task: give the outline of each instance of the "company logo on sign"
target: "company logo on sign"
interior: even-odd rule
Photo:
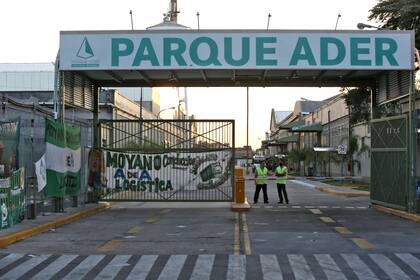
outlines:
[[[77,53],[77,57],[85,59],[88,59],[94,56],[94,54],[91,46],[89,43],[89,42],[86,37],[85,37],[81,44],[79,49]]]

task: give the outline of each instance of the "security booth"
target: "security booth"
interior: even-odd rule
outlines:
[[[379,99],[390,85],[385,82],[397,78],[396,88],[391,95],[405,96],[408,105],[395,122],[391,119],[384,119],[373,110],[373,116],[379,119],[372,121],[372,146],[372,202],[415,212],[416,205],[415,186],[415,135],[416,119],[414,115],[415,101],[414,78],[414,33],[410,31],[393,31],[389,30],[369,31],[263,30],[144,30],[138,31],[64,31],[60,33],[59,76],[60,116],[65,115],[65,104],[92,100],[95,147],[106,151],[103,168],[122,179],[129,171],[131,176],[140,176],[145,164],[128,167],[122,163],[123,159],[170,153],[178,154],[217,151],[231,152],[226,166],[220,163],[221,169],[231,171],[221,172],[219,167],[204,174],[218,173],[222,181],[233,184],[234,126],[232,121],[221,139],[214,135],[213,131],[225,126],[223,121],[211,129],[200,132],[188,128],[193,123],[162,124],[158,121],[148,123],[143,120],[114,123],[98,119],[98,92],[101,87],[289,87],[353,87],[366,86],[371,88],[374,110],[382,103]],[[107,184],[102,185],[103,198],[112,197],[119,199],[118,192],[131,197],[130,192],[139,192],[136,200],[161,199],[170,200],[174,193],[186,191],[194,185],[194,179],[203,183],[204,178],[195,179],[187,172],[180,188],[162,188],[162,192],[152,197],[145,195],[140,179],[136,178],[117,188]],[[165,137],[179,139],[168,146],[162,146]],[[383,176],[393,176],[398,177],[398,181],[385,180]],[[105,175],[104,182],[115,180],[111,175]],[[149,137],[145,137],[146,133],[155,133],[151,142]],[[392,168],[392,163],[407,171],[402,173],[398,168]],[[201,194],[197,193],[189,196],[197,199]],[[401,139],[401,143],[397,145],[395,138]],[[182,196],[173,200],[185,200]],[[216,186],[217,191],[226,192]],[[376,168],[378,161],[383,165]],[[117,170],[109,170],[111,165]],[[392,136],[383,136],[389,132]],[[226,133],[231,136],[224,139]],[[180,147],[177,141],[184,143]]]

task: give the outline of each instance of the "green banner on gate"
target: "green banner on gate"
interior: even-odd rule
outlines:
[[[25,202],[24,181],[25,175],[24,168],[20,168],[12,173],[11,177],[2,179],[0,179],[0,204],[1,218],[0,229],[7,228],[19,223],[23,220],[25,212]]]

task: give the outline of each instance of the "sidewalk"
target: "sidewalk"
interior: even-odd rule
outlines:
[[[294,183],[304,185],[308,187],[312,187],[320,191],[336,195],[344,196],[349,197],[366,196],[370,196],[370,192],[366,191],[356,190],[350,187],[335,186],[318,181],[314,180],[309,180],[305,178],[301,178],[297,177],[292,180]]]
[[[41,215],[34,219],[29,220],[25,218],[22,222],[11,227],[0,231],[0,248],[4,248],[11,244],[49,230],[53,230],[58,227],[75,221],[85,217],[93,215],[111,207],[109,203],[100,203],[98,204],[87,204],[84,206],[80,206],[76,208],[66,208],[66,211],[61,213],[48,213],[48,215]]]

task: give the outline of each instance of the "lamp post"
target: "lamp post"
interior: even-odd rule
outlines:
[[[166,108],[159,111],[157,115],[157,119],[160,119],[160,115],[163,111],[170,110],[174,110],[177,108],[174,106],[172,107]]]

